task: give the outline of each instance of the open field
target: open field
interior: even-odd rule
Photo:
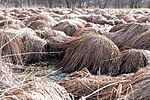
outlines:
[[[61,8],[47,8],[43,7],[25,8],[9,8],[5,7],[0,9],[0,86],[0,100],[75,100],[141,100],[150,100],[150,10],[142,8],[143,9],[80,9],[76,8],[72,9]]]

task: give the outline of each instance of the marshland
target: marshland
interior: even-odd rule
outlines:
[[[150,0],[0,0],[0,100],[150,100]]]

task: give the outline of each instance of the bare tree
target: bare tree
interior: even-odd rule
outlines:
[[[71,0],[65,0],[67,7],[68,8],[70,8],[70,2],[69,1]]]
[[[141,0],[129,0],[130,9],[131,8],[138,8]]]
[[[104,3],[103,9],[104,8],[106,8],[106,6],[109,0],[105,0]]]
[[[12,5],[17,7],[20,6],[24,5],[25,6],[39,5],[48,7],[65,7],[69,8],[80,7],[78,8],[86,7],[88,8],[89,6],[103,8],[109,7],[122,8],[126,7],[133,8],[146,7],[150,7],[150,3],[149,3],[150,1],[146,0],[8,0],[9,5]],[[3,5],[4,5],[4,2],[8,1],[6,0],[0,0],[0,4]]]

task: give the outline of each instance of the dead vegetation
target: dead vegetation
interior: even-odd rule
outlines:
[[[17,99],[32,100],[36,99],[37,100],[57,100],[71,100],[69,96],[69,95],[64,88],[54,82],[49,81],[45,81],[42,79],[37,79],[32,77],[32,79],[31,79],[28,77],[26,77],[22,80],[18,79],[12,72],[12,69],[8,66],[2,62],[1,62],[0,66],[0,70],[1,74],[0,75],[2,78],[0,81],[1,90],[0,95],[0,100],[12,100]]]
[[[16,54],[21,53],[21,46],[20,41],[22,41],[18,38],[19,39],[13,38],[16,36],[13,34],[9,33],[5,33],[5,30],[1,30],[0,34],[1,42],[1,56],[13,54]],[[18,63],[16,62],[21,61],[21,56],[19,55],[17,55],[13,57],[11,56],[7,58],[4,58],[2,59],[8,61],[6,62]],[[11,31],[12,33],[12,30]]]
[[[111,32],[115,32],[109,35],[111,36],[107,36],[120,48],[118,49],[124,50],[128,48],[131,48],[130,47],[130,46],[128,47],[128,41],[132,41],[132,39],[149,30],[149,24],[145,24],[131,23],[132,24],[127,24],[115,26],[112,30],[111,28]]]
[[[45,28],[52,28],[56,23],[57,25],[57,21],[55,21],[52,17],[48,16],[44,16],[43,14],[43,16],[41,15],[35,16],[35,15],[31,17],[24,20],[26,26],[32,28],[34,30],[39,30]]]
[[[140,10],[136,9],[129,10],[129,9],[82,9],[59,9],[54,8],[50,9],[42,7],[40,8],[15,8],[1,9],[0,12],[0,62],[0,74],[1,78],[0,83],[0,99],[5,100],[21,99],[30,100],[38,99],[43,100],[72,100],[67,93],[71,93],[72,98],[78,99],[97,100],[101,99],[106,100],[124,99],[125,100],[150,100],[149,89],[149,76],[150,71],[149,67],[150,61],[150,44],[149,17],[150,13],[149,10],[143,9]],[[57,84],[47,80],[45,77],[49,77],[51,70],[44,77],[45,80],[37,78],[35,74],[32,77],[32,68],[30,64],[33,63],[46,61],[51,62],[53,59],[57,59],[55,69],[61,68],[61,73],[64,72],[71,74],[57,83],[65,87],[65,89]],[[36,71],[43,75],[39,70],[44,67],[38,64]],[[29,76],[21,77],[20,74],[25,72],[29,72]],[[6,63],[16,64],[8,67]],[[55,67],[52,65],[46,65],[48,66]]]
[[[149,46],[150,36],[150,31],[149,30],[135,37],[129,41],[127,43],[127,47],[139,49],[150,50],[150,44]]]
[[[73,94],[73,95],[79,99],[79,98],[83,98],[81,100],[85,98],[87,100],[100,100],[98,99],[107,100],[124,99],[126,100],[127,98],[130,100],[136,99],[137,100],[147,100],[150,98],[149,91],[149,76],[150,68],[148,67],[146,68],[144,68],[133,74],[127,74],[123,76],[114,77],[106,76],[94,76],[90,74],[87,70],[88,69],[84,69],[78,72],[75,72],[64,78],[63,80],[59,81],[59,84],[65,87],[65,88],[68,92]],[[98,92],[95,92],[96,91]]]
[[[113,59],[118,56],[119,56],[120,52],[117,46],[110,40],[106,37],[101,35],[86,35],[82,37],[78,39],[77,39],[71,43],[70,47],[67,48],[65,55],[63,59],[58,65],[60,67],[62,67],[65,72],[72,72],[77,70],[81,70],[83,67],[87,67],[90,71],[90,72],[96,74],[99,70],[100,72],[100,74],[107,74],[109,68],[107,67],[111,65],[112,58]]]
[[[146,100],[150,99],[150,93],[149,95],[150,89],[149,90],[150,81],[149,83],[150,77],[150,68],[148,67],[149,68],[145,68],[132,75],[130,78],[131,80],[129,84],[129,85],[133,86],[129,89],[129,93],[128,91],[127,94],[126,98],[130,100],[134,99],[137,100]]]
[[[87,34],[94,34],[97,35],[95,34],[100,35],[101,34],[102,35],[101,31],[99,29],[91,27],[84,27],[86,28],[82,28],[73,34],[73,36],[77,37],[86,35]]]
[[[59,81],[59,84],[63,86],[68,92],[73,94],[76,98],[76,100],[80,99],[83,96],[84,97],[90,94],[100,88],[104,86],[123,79],[123,77],[114,77],[114,78],[107,76],[94,76],[89,73],[87,69],[84,69],[78,72],[75,72],[64,78],[63,80]],[[109,87],[108,88],[101,91],[95,94],[88,98],[85,99],[90,100],[96,100],[100,99],[104,100],[108,100],[110,99],[111,91],[114,88]],[[113,100],[113,98],[111,99]]]
[[[18,86],[12,87],[8,87],[8,91],[6,88],[7,93],[6,91],[0,98],[2,100],[12,100],[17,99],[32,100],[36,99],[37,100],[43,99],[41,100],[71,100],[69,96],[63,87],[62,87],[57,84],[52,82],[38,81],[28,81],[30,82],[26,82]],[[5,91],[4,89],[3,91]]]
[[[66,19],[59,22],[59,23],[55,25],[52,29],[55,30],[64,31],[62,32],[66,33],[66,35],[70,36],[74,36],[72,35],[80,29],[84,28],[86,24],[86,21],[79,19]]]
[[[45,46],[47,42],[43,39],[42,39],[36,35],[36,34],[32,29],[26,28],[24,28],[20,30],[11,29],[1,30],[1,36],[2,42],[1,46],[4,46],[0,48],[2,48],[2,57],[8,61],[8,62],[18,64],[16,63],[27,64],[27,62],[29,62],[33,59],[38,59],[40,58],[38,54],[34,55],[32,55],[32,52],[38,52],[42,51],[43,48],[44,50],[44,44]],[[29,53],[26,55],[22,54],[24,53]]]
[[[110,66],[109,73],[112,76],[117,76],[122,74],[126,74],[136,72],[141,68],[142,68],[148,65],[149,64],[150,52],[150,51],[146,50],[130,49],[131,50],[126,50],[122,52],[122,53],[119,57],[114,60],[112,66]]]
[[[58,43],[62,43],[66,41],[70,41],[72,38],[68,36],[67,37],[64,33],[55,31],[50,31],[45,33],[39,32],[41,31],[36,32],[33,30],[29,28],[23,28],[19,30],[15,30],[15,29],[10,28],[3,31],[2,29],[1,32],[2,43],[1,45],[3,46],[2,51],[2,57],[7,61],[11,63],[18,64],[27,64],[37,62],[43,60],[45,59],[43,58],[48,58],[47,55],[50,56],[54,54],[53,52],[56,52],[61,51],[57,45]],[[48,49],[47,47],[48,45]],[[5,44],[7,45],[4,45]]]

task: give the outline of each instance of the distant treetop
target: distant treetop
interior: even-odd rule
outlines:
[[[2,5],[7,4],[9,6],[13,6],[17,7],[26,6],[28,7],[33,6],[38,6],[55,7],[61,7],[72,8],[76,7],[81,8],[150,8],[150,0],[0,0],[0,4]]]

